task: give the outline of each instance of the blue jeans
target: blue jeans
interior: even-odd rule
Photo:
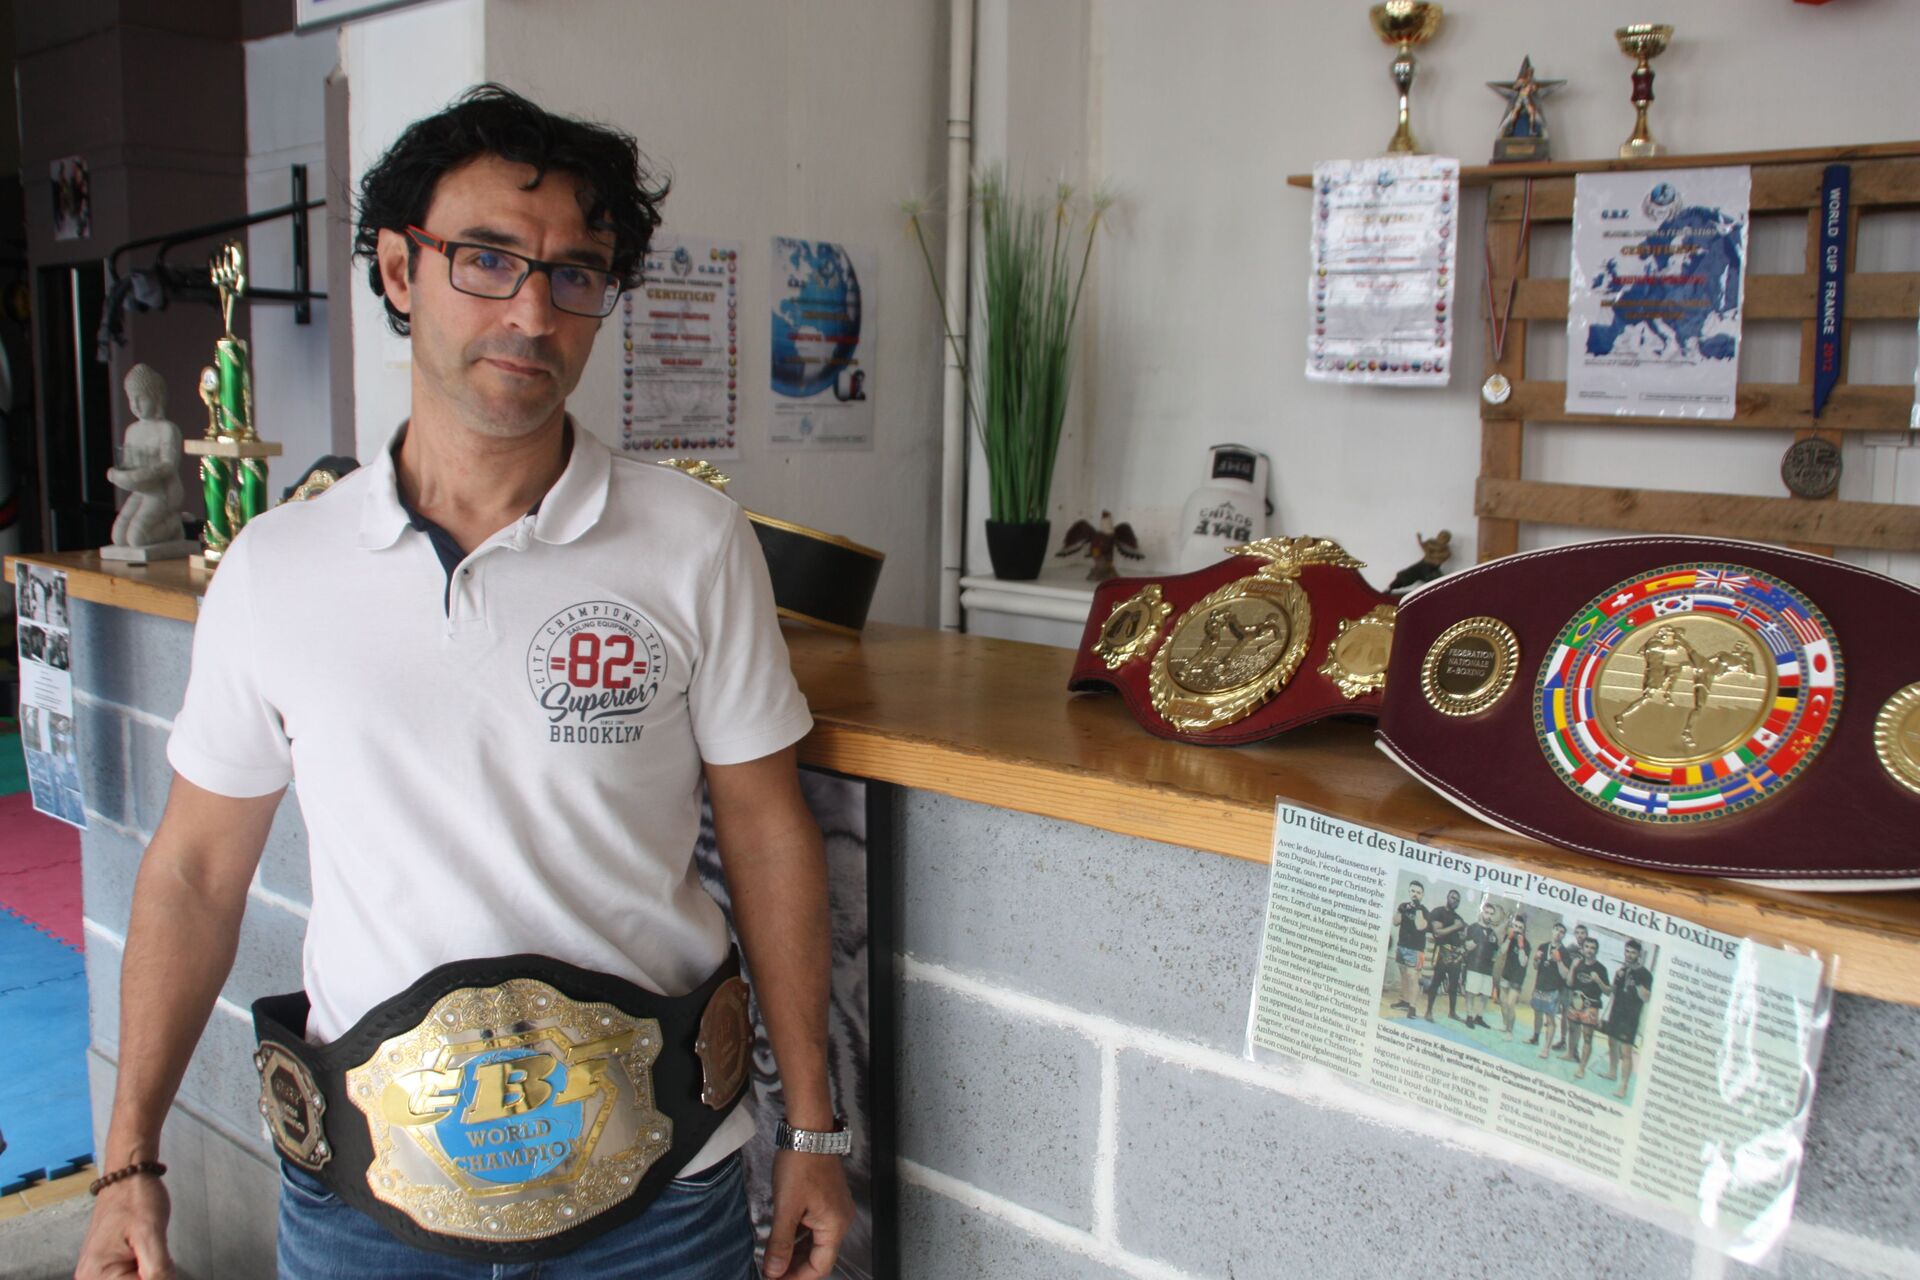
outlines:
[[[421,1250],[399,1241],[368,1216],[345,1203],[311,1175],[283,1163],[278,1226],[277,1261],[279,1280],[628,1280],[751,1280],[758,1275],[753,1260],[755,1240],[748,1212],[742,1162],[738,1153],[687,1180],[672,1180],[640,1217],[560,1257],[540,1262],[492,1263],[457,1258]]]

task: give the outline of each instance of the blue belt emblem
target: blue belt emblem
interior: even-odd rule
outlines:
[[[478,1055],[462,1064],[456,1104],[433,1128],[447,1157],[466,1175],[497,1185],[513,1185],[537,1179],[560,1168],[574,1152],[584,1127],[584,1101],[556,1102],[567,1093],[569,1068],[551,1054],[517,1049],[498,1049]]]

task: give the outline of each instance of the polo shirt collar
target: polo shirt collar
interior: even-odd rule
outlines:
[[[400,499],[392,452],[394,440],[388,440],[362,469],[367,475],[367,485],[363,499],[358,543],[362,549],[379,550],[392,546],[410,525],[410,518]]]
[[[541,541],[556,545],[574,541],[594,526],[605,509],[611,473],[611,454],[604,444],[569,418],[572,442],[569,458],[561,476],[539,502],[532,532]],[[370,551],[391,547],[412,522],[400,498],[390,440],[364,468],[368,475],[361,516],[359,546]]]
[[[596,525],[606,506],[611,474],[611,454],[604,444],[569,417],[572,443],[569,458],[563,473],[540,501],[533,527],[533,536],[550,544],[570,543]]]

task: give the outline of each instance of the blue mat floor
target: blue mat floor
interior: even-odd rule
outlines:
[[[0,1074],[0,1133],[8,1144],[0,1156],[0,1194],[19,1189],[18,1184],[67,1171],[74,1161],[90,1157],[93,1141],[85,1058],[88,1041],[88,996],[82,954],[0,907],[0,1046],[4,1046],[11,1066]]]

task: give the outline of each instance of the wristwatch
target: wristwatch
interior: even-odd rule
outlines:
[[[852,1148],[851,1133],[847,1130],[844,1117],[835,1116],[836,1129],[829,1131],[813,1131],[793,1128],[783,1119],[778,1122],[774,1139],[775,1148],[813,1154],[846,1156],[850,1154]]]

